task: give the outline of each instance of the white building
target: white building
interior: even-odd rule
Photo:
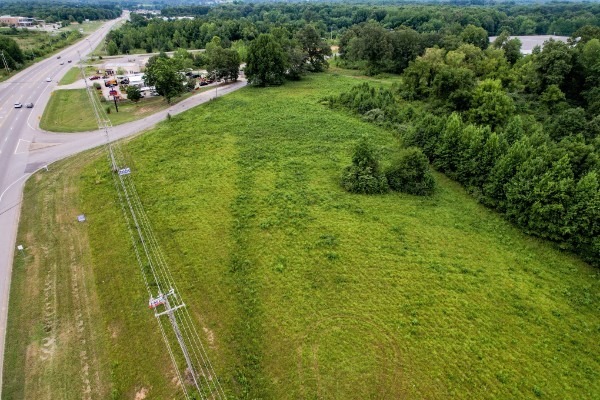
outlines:
[[[124,71],[124,74],[131,75],[136,74],[140,74],[141,70],[140,66],[136,63],[129,62],[125,63],[119,63],[113,62],[115,63],[106,63],[104,67],[106,75],[117,75],[119,70]]]
[[[144,76],[143,74],[140,74],[136,75],[131,75],[127,77],[129,80],[129,86],[136,86],[140,88],[144,87],[145,83],[144,82]]]

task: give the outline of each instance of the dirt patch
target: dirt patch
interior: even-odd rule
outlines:
[[[149,391],[147,388],[141,388],[140,390],[136,392],[134,400],[142,400],[146,398]]]
[[[206,327],[203,327],[203,330],[205,334],[207,339],[210,346],[214,346],[215,336],[213,331]]]

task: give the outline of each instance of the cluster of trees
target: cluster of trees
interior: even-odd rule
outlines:
[[[16,41],[9,37],[0,34],[0,51],[2,51],[7,62],[9,68],[13,69],[17,69],[21,67],[25,61],[25,58],[23,53]]]
[[[320,72],[329,67],[325,57],[331,55],[331,49],[320,37],[314,26],[308,25],[298,31],[293,37],[286,31],[282,29],[274,29],[272,34],[262,34],[255,40],[250,43],[247,53],[247,64],[245,70],[246,77],[251,84],[262,86],[282,84],[285,79],[299,79],[305,72]]]
[[[183,72],[189,64],[190,56],[187,51],[183,50],[175,53],[173,57],[169,57],[162,52],[155,56],[150,57],[146,65],[144,76],[144,81],[147,86],[153,86],[158,93],[170,104],[172,99],[179,96],[187,90],[193,90],[195,83],[188,79]]]
[[[92,20],[107,19],[113,19],[118,17],[122,14],[122,10],[119,4],[103,2],[101,4],[89,2],[83,4],[65,1],[60,2],[32,1],[25,2],[21,1],[8,2],[0,3],[0,15],[9,15],[31,17],[44,20],[50,23],[64,21],[77,22],[81,23],[86,19]]]
[[[481,29],[491,36],[506,31],[512,34],[554,34],[570,35],[584,25],[600,25],[600,4],[552,4],[521,6],[506,4],[490,7],[466,7],[431,5],[406,5],[398,6],[350,5],[338,3],[263,3],[259,4],[235,4],[212,7],[202,6],[179,6],[162,8],[162,14],[171,17],[181,16],[196,17],[192,19],[176,19],[165,21],[161,18],[148,18],[133,14],[131,22],[112,32],[108,40],[113,40],[120,54],[143,48],[145,52],[160,51],[170,51],[177,48],[198,49],[203,48],[217,35],[227,48],[231,42],[242,41],[246,44],[264,33],[270,33],[275,28],[280,28],[292,33],[309,24],[313,25],[322,37],[340,37],[357,25],[366,23],[375,24],[385,31],[412,30],[424,36],[413,36],[398,40],[410,40],[418,38],[416,46],[422,50],[437,44],[448,49],[450,43],[460,43],[463,29],[470,25]]]
[[[421,33],[409,28],[394,30],[387,30],[377,23],[372,21],[356,25],[349,29],[340,37],[339,44],[340,59],[343,66],[354,68],[364,68],[367,74],[376,74],[381,72],[402,73],[407,66],[427,49],[436,46],[452,50],[464,44],[469,44],[481,49],[487,48],[489,39],[487,33],[483,28],[472,25],[468,25],[455,35],[442,34],[437,32]]]
[[[368,85],[361,85],[342,95],[328,98],[330,105],[350,108],[369,120],[396,130],[405,145],[419,147],[436,168],[461,183],[481,202],[496,209],[530,233],[557,242],[564,248],[574,250],[596,265],[600,259],[600,42],[600,27],[584,27],[575,33],[569,43],[550,41],[525,58],[511,53],[518,44],[503,36],[485,50],[470,43],[464,43],[452,50],[441,48],[428,48],[405,68],[402,83],[391,88],[375,88]]]
[[[368,194],[379,194],[392,190],[415,195],[429,195],[433,193],[435,186],[434,179],[429,169],[429,163],[427,158],[420,149],[413,147],[402,149],[387,169],[383,170],[373,148],[364,136],[356,146],[352,157],[352,163],[343,170],[341,181],[343,188],[351,193]]]

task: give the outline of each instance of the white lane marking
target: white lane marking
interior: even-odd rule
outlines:
[[[0,205],[3,197],[10,188],[19,181],[31,175],[29,172],[28,174],[24,174],[24,175],[17,179],[8,186],[0,195]]]
[[[24,154],[28,153],[28,151],[18,152],[20,145],[21,147],[21,142],[25,142],[30,143],[32,142],[27,140],[21,139],[19,139],[19,141],[15,149],[14,155],[20,154]]]

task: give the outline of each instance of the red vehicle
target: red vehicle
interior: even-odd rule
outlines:
[[[95,80],[100,79],[100,76],[94,75],[96,76],[92,76],[88,79],[92,80]]]
[[[115,90],[110,90],[109,94],[113,96],[119,95],[117,94],[119,93]]]

